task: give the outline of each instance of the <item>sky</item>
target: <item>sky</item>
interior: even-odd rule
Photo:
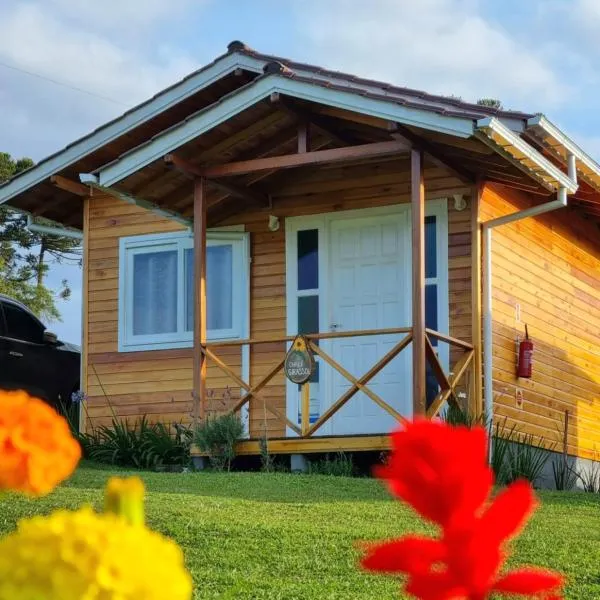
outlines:
[[[418,89],[475,100],[484,97],[500,98],[506,108],[543,113],[600,162],[600,113],[597,109],[600,79],[600,0],[353,0],[64,0],[0,0],[0,151],[37,160],[61,148],[225,52],[228,42],[239,39],[257,50]],[[81,327],[81,274],[79,268],[53,264],[47,284],[57,290],[65,277],[73,288],[70,301],[58,303],[63,321],[48,324],[63,340],[79,344]]]

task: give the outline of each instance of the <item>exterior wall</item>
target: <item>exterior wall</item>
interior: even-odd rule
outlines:
[[[494,400],[496,421],[509,418],[509,424],[515,423],[523,430],[557,444],[557,449],[562,450],[565,411],[569,411],[568,453],[584,458],[598,459],[600,448],[600,263],[600,243],[597,226],[564,209],[553,213],[503,226],[493,231],[493,316]],[[531,198],[498,185],[486,185],[482,196],[481,217],[483,221],[531,206]],[[528,324],[530,336],[535,344],[532,379],[516,379],[516,335],[524,336],[524,323]],[[519,408],[515,397],[518,389],[523,391],[523,405]],[[520,324],[516,320],[516,305],[520,306]]]
[[[118,291],[119,237],[180,230],[182,226],[169,220],[160,218],[145,210],[108,197],[94,195],[89,201],[89,220],[87,260],[88,289],[87,302],[87,372],[87,427],[109,422],[114,415],[132,421],[144,415],[153,421],[176,422],[190,422],[192,408],[192,349],[140,352],[118,353]],[[214,367],[209,367],[209,387],[213,392],[212,410],[219,410],[225,391],[232,383]],[[239,374],[241,363],[241,353],[239,349],[219,349],[219,353]],[[239,390],[232,391],[232,397],[239,397]]]
[[[107,197],[94,196],[89,202],[89,264],[87,393],[89,397],[87,409],[93,424],[109,421],[114,411],[119,417],[134,418],[146,414],[149,419],[175,422],[190,421],[192,381],[192,349],[118,354],[117,349],[118,314],[117,310],[119,237],[178,230],[180,226],[141,209]],[[242,213],[222,224],[243,225],[250,234],[251,268],[251,309],[250,338],[255,339],[279,338],[286,335],[285,243],[285,217],[313,214],[410,202],[410,173],[408,161],[394,161],[323,169],[297,177],[293,172],[286,172],[286,178],[278,181],[272,209]],[[449,255],[450,335],[469,341],[471,337],[470,304],[470,210],[457,212],[449,202]],[[250,353],[250,376],[252,385],[263,378],[282,357],[285,350],[284,343],[253,344]],[[285,436],[285,426],[258,401],[253,401],[250,412],[250,433],[253,438],[266,434],[270,437]],[[435,199],[460,191],[467,194],[471,191],[441,168],[429,168],[425,175],[427,199]],[[262,390],[262,396],[285,415],[285,380],[281,372]],[[208,361],[207,388],[214,391],[215,409],[223,408],[218,400],[233,383]],[[237,348],[222,347],[213,349],[230,366],[240,371],[241,353]],[[281,216],[280,230],[271,233],[267,226],[269,213]],[[239,397],[239,389],[231,388],[232,396]]]

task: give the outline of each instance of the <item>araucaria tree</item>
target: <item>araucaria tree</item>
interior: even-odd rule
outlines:
[[[60,318],[56,303],[57,298],[65,299],[70,296],[70,289],[67,281],[63,280],[59,290],[51,290],[45,284],[45,278],[52,263],[70,262],[81,265],[81,249],[78,240],[64,237],[38,234],[27,230],[27,216],[0,204],[0,292],[21,301],[42,318],[48,320],[56,320]],[[0,185],[20,172],[33,166],[34,162],[30,158],[13,159],[10,154],[0,152]],[[39,223],[44,224],[44,220],[40,218]]]

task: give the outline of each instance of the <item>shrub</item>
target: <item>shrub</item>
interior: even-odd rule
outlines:
[[[507,470],[506,475],[507,479],[504,483],[511,483],[521,478],[527,479],[533,486],[539,478],[545,465],[549,458],[549,451],[553,451],[554,445],[547,449],[544,444],[544,438],[540,437],[537,442],[532,434],[517,434],[514,441],[509,445],[507,453]]]
[[[192,434],[189,428],[179,425],[175,425],[175,435],[172,434],[169,427],[162,423],[149,424],[145,416],[131,424],[125,421],[113,419],[110,425],[102,425],[87,433],[81,433],[77,436],[84,452],[85,457],[98,462],[120,466],[128,466],[138,468],[157,468],[168,464],[186,465],[189,461],[189,457]]]
[[[309,473],[333,476],[339,476],[352,477],[354,473],[354,466],[352,457],[347,455],[343,452],[338,452],[332,459],[328,453],[323,460],[313,461],[309,463]]]
[[[566,456],[563,456],[552,463],[553,474],[556,490],[563,491],[573,490],[578,477],[577,471],[569,466]]]
[[[578,476],[582,484],[584,491],[592,493],[600,493],[600,463],[592,462],[592,463],[589,469],[582,469]]]
[[[194,436],[195,442],[202,451],[207,453],[211,464],[215,469],[221,471],[225,470],[230,471],[232,461],[235,457],[235,444],[243,437],[244,431],[243,423],[237,414],[231,413],[212,418],[207,418],[205,422],[197,427]]]

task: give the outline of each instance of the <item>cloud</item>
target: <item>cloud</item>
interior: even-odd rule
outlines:
[[[500,98],[506,106],[531,110],[541,106],[559,106],[569,97],[569,89],[559,83],[557,75],[536,49],[540,44],[540,39],[532,40],[532,47],[526,47],[497,24],[487,20],[480,14],[476,0],[420,0],[416,2],[392,0],[332,0],[325,2],[313,0],[307,8],[305,1],[296,7],[311,17],[298,23],[322,62],[324,57],[336,68],[446,95],[459,95],[472,101],[483,96]]]
[[[39,159],[160,90],[198,66],[185,53],[166,46],[156,47],[141,39],[105,31],[100,8],[111,9],[116,22],[127,22],[132,31],[151,33],[154,27],[165,21],[165,3],[154,0],[144,3],[143,11],[140,2],[108,0],[101,2],[76,2],[72,0],[52,0],[42,3],[9,2],[0,6],[0,62],[8,66],[0,66],[0,129],[3,133],[2,150]],[[98,96],[76,92],[26,74],[22,70],[53,79],[90,92]]]

